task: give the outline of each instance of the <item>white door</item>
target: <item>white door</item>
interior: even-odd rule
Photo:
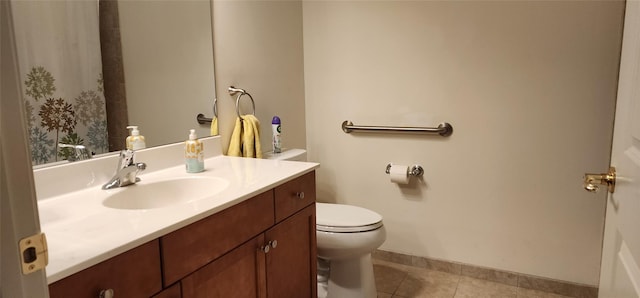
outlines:
[[[614,298],[640,297],[640,144],[640,1],[627,1],[626,7],[620,72],[613,143],[611,159],[611,166],[615,167],[617,172],[615,191],[608,196],[601,271],[599,297]]]
[[[30,273],[24,274],[21,260],[22,250],[18,244],[20,240],[33,235],[39,234],[40,230],[31,162],[27,148],[25,112],[20,93],[20,87],[13,34],[9,1],[0,1],[0,64],[1,68],[0,83],[0,249],[0,297],[14,298],[33,297],[41,298],[48,297],[48,291],[45,272],[41,270]],[[35,259],[44,259],[41,254]]]

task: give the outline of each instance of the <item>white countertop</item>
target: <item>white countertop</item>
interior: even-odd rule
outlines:
[[[297,162],[217,156],[205,159],[205,171],[197,174],[187,174],[183,165],[175,166],[145,174],[139,175],[141,185],[171,178],[201,176],[220,178],[229,181],[229,186],[221,192],[208,197],[154,209],[141,209],[137,210],[115,209],[103,206],[106,191],[101,189],[101,185],[95,185],[75,191],[47,198],[38,202],[42,230],[46,235],[48,244],[49,264],[46,268],[48,284],[52,283],[182,227],[225,209],[290,180],[312,171],[318,167],[318,163]],[[127,191],[126,186],[116,191]]]

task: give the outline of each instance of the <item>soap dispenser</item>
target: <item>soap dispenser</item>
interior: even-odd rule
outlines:
[[[195,132],[195,128],[190,130],[189,139],[185,143],[185,164],[187,173],[196,173],[204,171],[204,162],[203,143],[197,139],[197,136]]]
[[[126,148],[130,150],[137,150],[146,148],[145,137],[141,135],[138,129],[138,126],[127,126],[127,129],[131,129],[130,134],[131,135],[126,138]]]

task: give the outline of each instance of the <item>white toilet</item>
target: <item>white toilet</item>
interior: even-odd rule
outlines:
[[[386,240],[386,232],[382,222],[382,216],[375,212],[361,207],[340,204],[316,203],[316,226],[318,261],[318,298],[373,298],[377,297],[371,257],[371,252],[380,246]],[[265,153],[264,158],[271,159],[298,161],[306,161],[306,151],[301,149],[289,149],[277,154]]]

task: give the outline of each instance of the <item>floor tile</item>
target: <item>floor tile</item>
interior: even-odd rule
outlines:
[[[393,294],[407,275],[407,271],[403,268],[392,263],[384,262],[374,262],[374,274],[376,287],[378,292]]]
[[[437,271],[425,269],[414,268],[409,271],[407,276],[402,282],[394,294],[401,297],[426,298],[452,298],[455,294],[460,276],[458,275]]]
[[[461,298],[517,298],[517,287],[494,282],[467,277],[461,277],[454,298]]]

